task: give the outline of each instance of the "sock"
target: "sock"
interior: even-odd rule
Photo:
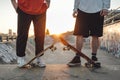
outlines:
[[[96,53],[91,53],[93,54],[91,55],[96,57]]]
[[[76,57],[80,57],[80,54],[78,53],[76,53]]]
[[[98,61],[97,56],[96,58],[96,53],[92,53],[92,60],[97,61]]]

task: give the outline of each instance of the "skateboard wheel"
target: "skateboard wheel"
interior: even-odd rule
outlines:
[[[68,50],[69,52],[70,48],[68,47],[64,47],[63,50],[64,51]]]
[[[31,67],[35,67],[36,65],[36,63],[31,63],[31,65],[30,63]]]
[[[55,50],[58,48],[54,47],[54,51]]]
[[[26,68],[30,69],[32,66],[28,64],[29,65],[24,66],[24,68]]]
[[[70,48],[67,49],[70,50]]]
[[[54,47],[50,49],[52,50],[50,51],[54,51],[58,48]]]
[[[99,62],[95,63],[93,66],[96,68],[100,68],[101,67],[101,63]]]
[[[101,67],[101,63],[98,62],[93,64],[89,63],[85,63],[85,66],[89,68],[91,67],[100,68]]]
[[[63,51],[65,51],[65,47],[64,46]]]
[[[85,63],[85,67],[89,67],[88,68],[92,67],[92,64],[88,63]]]
[[[67,47],[64,47],[63,49],[64,51],[67,50]]]

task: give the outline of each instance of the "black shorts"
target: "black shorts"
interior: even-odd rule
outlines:
[[[104,16],[102,16],[101,17],[100,12],[94,13],[86,13],[80,10],[78,10],[78,14],[76,20],[74,31],[74,33],[72,34],[77,35],[82,35],[83,37],[94,36],[101,37],[103,34],[103,26]]]

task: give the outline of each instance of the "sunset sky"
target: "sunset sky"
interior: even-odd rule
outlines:
[[[74,23],[75,19],[72,16],[74,1],[75,0],[51,0],[51,5],[47,12],[47,23],[46,27],[49,29],[52,34],[55,33],[59,33],[68,31],[72,31],[74,28]],[[15,32],[17,31],[17,15],[13,7],[12,8],[11,0],[0,0],[0,11],[1,9],[0,14],[0,33],[8,33],[8,29],[12,29],[14,33]],[[120,6],[120,0],[111,0],[111,8],[109,9],[114,9]],[[33,34],[33,27],[31,24],[30,30],[30,34]]]

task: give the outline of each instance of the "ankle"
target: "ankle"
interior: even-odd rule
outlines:
[[[92,53],[92,56],[96,56],[97,53]]]
[[[91,59],[94,61],[98,61],[98,58],[96,56],[92,56]]]
[[[40,63],[40,58],[38,56],[36,59],[37,64],[39,61]]]
[[[76,53],[76,57],[79,57],[80,59],[80,54],[78,53]]]
[[[25,60],[25,56],[21,57],[18,56],[17,59],[18,62],[22,60],[26,61]]]

